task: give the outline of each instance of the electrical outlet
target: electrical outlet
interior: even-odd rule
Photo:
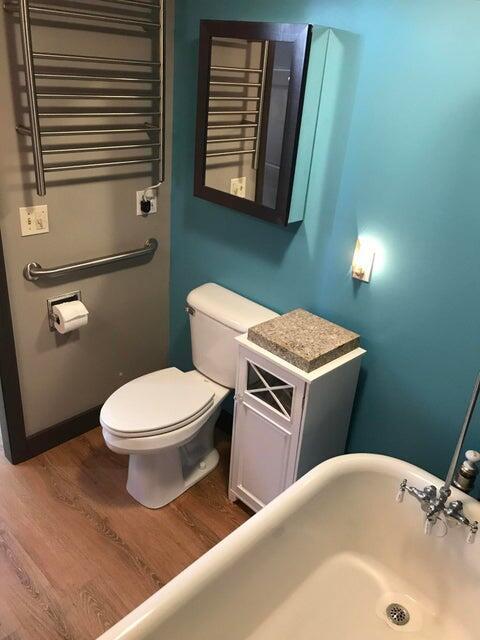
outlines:
[[[19,208],[21,231],[21,235],[24,236],[47,233],[49,232],[48,207],[47,205],[38,205],[40,206],[22,207]]]
[[[245,198],[246,196],[246,176],[243,177],[231,179],[230,193],[238,197]]]
[[[152,214],[157,213],[157,196],[153,190],[147,190],[147,194],[150,205],[150,210],[147,212],[143,212],[141,208],[141,203],[145,190],[141,190],[136,192],[136,216],[147,216]]]

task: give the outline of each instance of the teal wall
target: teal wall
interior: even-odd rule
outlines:
[[[183,309],[186,292],[205,281],[214,281],[281,312],[301,306],[359,332],[369,355],[365,357],[348,450],[382,452],[406,459],[438,473],[444,473],[480,360],[480,2],[476,0],[260,0],[253,2],[201,0],[176,0],[176,14],[173,196],[172,203],[171,359],[178,367],[190,367],[188,326]],[[330,26],[357,34],[361,49],[348,140],[334,141],[331,152],[341,173],[334,177],[328,199],[309,208],[305,221],[300,227],[283,229],[192,197],[196,94],[198,23],[201,18],[308,22]],[[373,235],[383,247],[370,285],[353,282],[348,271],[357,234]],[[477,417],[468,443],[480,448],[480,429]]]

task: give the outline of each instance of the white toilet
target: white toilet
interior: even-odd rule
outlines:
[[[219,456],[213,442],[213,432],[223,401],[235,384],[237,348],[234,338],[247,331],[249,327],[277,316],[274,312],[216,284],[207,283],[191,291],[187,298],[187,310],[189,314],[194,370],[185,373],[174,367],[156,371],[138,378],[124,385],[111,395],[102,407],[100,419],[106,444],[114,452],[129,455],[127,490],[139,503],[150,508],[159,508],[170,502],[216,467]]]

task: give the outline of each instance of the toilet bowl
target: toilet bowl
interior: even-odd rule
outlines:
[[[127,490],[139,503],[150,508],[159,508],[169,503],[214,469],[220,456],[214,447],[214,427],[220,413],[222,402],[235,385],[236,365],[236,346],[235,337],[247,331],[249,327],[277,316],[274,312],[214,283],[208,283],[193,290],[187,297],[187,309],[190,321],[194,370],[185,373],[174,367],[156,371],[137,378],[122,386],[109,397],[103,406],[100,415],[103,436],[107,446],[116,453],[129,455]]]
[[[185,373],[175,368],[168,368],[138,378],[120,388],[107,401],[102,408],[100,418],[103,436],[108,447],[114,452],[129,455],[127,490],[137,501],[149,508],[159,508],[170,502],[215,468],[219,457],[214,445],[214,427],[219,415],[222,403],[230,390],[210,380],[195,370]]]

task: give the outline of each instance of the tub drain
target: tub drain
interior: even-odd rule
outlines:
[[[410,615],[406,608],[401,605],[397,603],[392,603],[387,606],[386,610],[386,614],[389,620],[394,624],[398,626],[403,626],[407,624],[410,619]]]

